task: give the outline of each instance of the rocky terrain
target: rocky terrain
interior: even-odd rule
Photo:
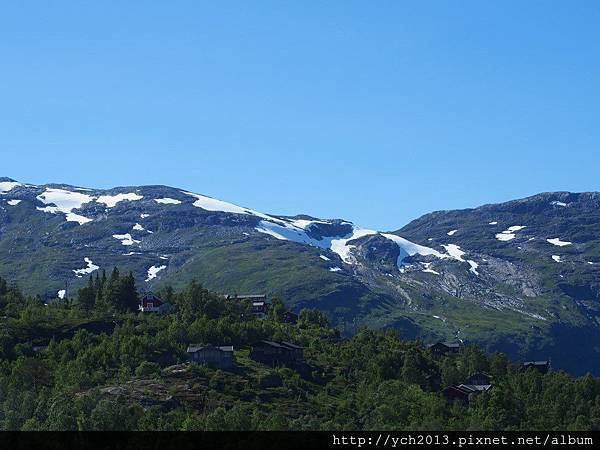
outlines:
[[[168,285],[181,286],[192,278],[221,293],[264,293],[281,296],[291,308],[317,307],[326,312],[332,323],[349,335],[362,325],[398,329],[403,336],[476,342],[492,350],[503,350],[516,358],[552,359],[553,365],[578,373],[588,370],[600,374],[600,193],[546,193],[506,203],[458,211],[441,211],[425,215],[396,231],[386,232],[365,229],[346,220],[266,214],[194,193],[163,186],[124,187],[102,190],[56,184],[35,186],[0,177],[0,275],[47,302],[76,295],[77,288],[92,274],[117,267],[134,273],[141,291]]]

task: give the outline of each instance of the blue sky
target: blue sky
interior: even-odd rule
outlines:
[[[169,184],[267,212],[285,214],[299,213],[350,219],[363,226],[386,230],[396,228],[431,210],[469,207],[554,190],[600,190],[600,3],[593,1],[457,1],[285,1],[171,2],[147,1],[41,1],[3,2],[0,12],[0,174],[32,183],[60,182],[95,187],[142,184]]]

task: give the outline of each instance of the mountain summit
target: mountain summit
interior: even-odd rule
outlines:
[[[92,274],[118,266],[121,270],[132,271],[143,290],[168,285],[178,286],[192,279],[223,293],[264,293],[281,296],[292,308],[320,307],[343,332],[352,333],[361,325],[396,328],[409,337],[461,340],[504,351],[516,357],[552,357],[554,365],[578,372],[589,370],[599,373],[600,319],[600,193],[546,193],[520,200],[461,211],[440,211],[423,216],[395,232],[370,231],[343,219],[321,219],[303,215],[291,217],[267,214],[199,194],[164,186],[122,187],[104,190],[58,184],[35,186],[0,177],[0,275],[47,300],[76,294],[76,289]]]

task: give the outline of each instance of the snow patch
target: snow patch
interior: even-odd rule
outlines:
[[[488,225],[496,225],[499,223],[496,221],[491,221],[493,222],[489,222]]]
[[[454,229],[456,230],[452,230],[447,233],[448,236],[452,236],[459,230]]]
[[[461,262],[467,262],[470,267],[469,271],[475,275],[479,276],[478,268],[479,264],[472,260],[466,260],[462,257],[466,254],[458,245],[452,244],[448,244],[446,245],[442,245],[445,249],[448,255],[454,259]]]
[[[62,289],[64,290],[59,290],[57,294],[57,297],[60,299],[64,299],[66,294],[66,290]]]
[[[94,200],[94,197],[85,194],[73,192],[61,189],[46,188],[45,192],[36,197],[38,200],[47,205],[57,205],[55,206],[47,206],[43,208],[37,207],[36,209],[40,211],[55,214],[59,212],[64,213],[67,221],[73,221],[82,225],[93,220],[74,213],[73,214],[72,210],[81,208],[81,206]]]
[[[329,260],[331,259],[326,256],[321,254],[321,255],[318,256],[325,261],[331,261]]]
[[[193,206],[209,211],[222,212],[241,214],[253,214],[265,218],[269,217],[261,213],[257,213],[251,210],[226,202],[202,195],[183,191],[181,191],[185,194],[196,198],[196,200],[193,204]]]
[[[150,216],[151,215],[147,214],[142,213],[141,215],[140,213],[140,218],[143,219],[144,219]]]
[[[19,204],[20,202],[21,204],[21,200],[10,200],[6,202],[9,204],[7,205],[14,206],[15,206]]]
[[[424,269],[422,271],[422,272],[435,274],[436,275],[440,275],[440,273],[430,268],[430,266],[433,264],[430,262],[422,263],[422,264],[424,267]]]
[[[22,186],[22,184],[17,182],[13,182],[3,181],[5,182],[0,182],[0,193],[3,193],[11,191],[14,188],[18,186]]]
[[[516,237],[515,234],[503,232],[503,233],[496,234],[496,239],[500,241],[509,241],[515,238]]]
[[[133,228],[131,229],[138,231],[144,231],[145,229],[141,224],[137,223],[133,226]]]
[[[459,246],[454,244],[450,244],[446,245],[442,245],[448,254],[449,255],[453,258],[459,261],[464,262],[463,256],[465,252],[461,250]]]
[[[558,263],[563,262],[561,258],[561,256],[556,255],[552,255],[552,259],[556,262]]]
[[[165,264],[161,266],[153,266],[149,268],[147,273],[148,275],[147,279],[144,281],[148,282],[157,277],[158,273],[166,268]]]
[[[511,232],[516,232],[521,230],[527,227],[525,226],[520,226],[516,225],[518,226],[513,226],[509,227],[506,231]]]
[[[556,206],[564,207],[569,206],[566,203],[558,201],[553,201],[552,200],[551,205]]]
[[[393,241],[398,245],[400,252],[397,262],[397,266],[400,268],[403,264],[402,264],[404,259],[409,256],[413,256],[417,254],[424,256],[430,255],[439,258],[443,258],[448,257],[448,255],[444,255],[437,251],[428,247],[423,246],[416,244],[401,237],[396,235],[390,234],[383,234],[381,235]]]
[[[112,196],[110,195],[104,195],[99,197],[95,202],[100,203],[106,204],[107,208],[113,208],[118,203],[122,201],[135,201],[140,200],[144,197],[135,193],[120,193]]]
[[[333,267],[328,270],[331,272],[338,272],[342,270],[341,268],[337,267]]]
[[[122,245],[129,246],[140,243],[140,241],[138,240],[133,239],[131,235],[128,233],[126,234],[120,235],[116,234],[112,236],[114,238],[121,241]]]
[[[86,257],[85,256],[84,261],[87,265],[87,267],[81,269],[73,270],[73,272],[78,276],[76,277],[80,278],[84,275],[89,274],[99,269],[99,266],[93,264],[92,260],[90,258]]]
[[[165,197],[166,198],[155,199],[155,202],[161,204],[172,204],[177,205],[182,203],[181,201],[176,199]]]
[[[509,241],[515,238],[516,236],[516,232],[526,228],[526,226],[522,226],[516,225],[517,226],[512,226],[500,233],[496,234],[495,238],[501,241]]]
[[[471,260],[467,260],[467,262],[470,266],[470,267],[469,271],[474,274],[474,275],[479,276],[479,272],[477,270],[479,266],[480,265],[476,262]]]
[[[324,221],[312,220],[299,219],[297,220],[293,220],[289,222],[294,226],[305,230],[314,224],[328,224],[330,223]]]
[[[561,247],[569,245],[573,244],[572,243],[567,241],[562,241],[558,238],[553,238],[551,239],[547,239],[547,242],[553,245]]]
[[[356,246],[347,244],[351,241],[356,240],[362,237],[377,234],[377,232],[372,230],[357,228],[359,227],[353,227],[353,231],[348,238],[348,236],[336,239],[331,240],[330,249],[335,253],[339,255],[342,260],[348,264],[351,264],[354,260],[351,254],[351,250]]]

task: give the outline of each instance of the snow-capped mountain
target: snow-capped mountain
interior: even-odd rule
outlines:
[[[324,309],[333,323],[349,334],[360,325],[397,328],[407,335],[478,342],[517,355],[553,358],[555,363],[573,370],[600,370],[599,363],[578,363],[578,356],[596,357],[600,339],[600,282],[600,194],[548,193],[508,203],[467,210],[437,212],[423,217],[394,232],[369,230],[343,219],[324,219],[301,215],[290,217],[264,213],[191,192],[163,186],[124,187],[102,190],[56,184],[37,186],[0,177],[0,276],[18,283],[27,291],[49,299],[76,295],[76,288],[92,274],[115,267],[133,272],[142,290],[170,284],[176,287],[192,279],[223,293],[263,293],[279,295],[295,309],[308,306]],[[563,346],[574,341],[586,342],[573,356],[562,356]]]

